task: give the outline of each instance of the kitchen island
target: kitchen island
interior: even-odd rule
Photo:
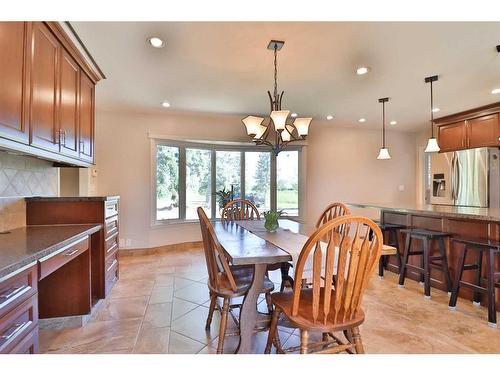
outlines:
[[[462,237],[486,239],[500,241],[500,208],[487,208],[465,207],[430,205],[405,205],[348,203],[355,213],[357,209],[379,210],[381,223],[403,225],[409,228],[417,228],[450,233],[452,237]],[[448,262],[453,279],[456,274],[461,244],[455,243],[447,238],[446,247]],[[446,290],[446,286],[442,273],[436,270],[431,270],[431,283],[433,287]],[[460,288],[460,296],[472,300],[473,295],[472,291],[466,288]],[[396,259],[392,256],[387,267],[389,271],[398,272]],[[474,272],[464,272],[463,281],[474,282]],[[469,252],[466,259],[466,263],[475,262],[476,253]],[[408,270],[407,275],[410,279],[420,280],[420,276]],[[399,233],[399,242],[402,254],[404,243],[403,233]],[[496,270],[500,270],[500,260],[497,256]],[[497,292],[497,311],[500,304],[500,296]],[[416,264],[416,260],[410,258],[409,264]],[[483,276],[485,273],[485,262],[483,262]],[[419,246],[418,242],[413,246]]]

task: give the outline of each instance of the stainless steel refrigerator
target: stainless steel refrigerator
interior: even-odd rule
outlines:
[[[498,148],[477,148],[468,150],[436,154],[431,155],[430,166],[430,204],[476,207],[493,207],[500,208],[500,152]]]

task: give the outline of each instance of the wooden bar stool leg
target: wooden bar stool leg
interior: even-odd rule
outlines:
[[[308,331],[306,330],[301,329],[300,333],[301,333],[300,353],[301,354],[307,354],[308,349],[309,335]]]
[[[384,258],[386,258],[385,256],[381,256],[379,260],[379,277],[382,278],[384,277]]]
[[[225,336],[226,326],[227,328],[227,322],[229,307],[229,300],[228,298],[224,298],[222,311],[221,313],[221,317],[219,331],[219,335],[217,349],[217,354],[222,354],[223,352],[223,348]]]
[[[406,237],[404,253],[403,261],[400,274],[399,281],[399,286],[403,288],[405,280],[406,272],[406,266],[408,261],[411,244],[412,241],[411,236],[408,232],[406,235]]]
[[[447,284],[447,289],[449,293],[451,292],[452,288],[452,280],[449,267],[448,265],[445,242],[443,238],[442,237],[438,239],[438,244],[442,258],[441,262],[443,267],[443,270]]]
[[[396,229],[394,232],[395,238],[395,242],[394,242],[396,249],[397,250],[396,255],[398,266],[398,273],[401,273],[402,263],[401,253],[400,250],[401,249],[400,242],[400,238],[399,233]]]
[[[425,271],[426,257],[425,246],[426,240],[422,240],[424,249],[424,253],[420,260],[420,268],[424,269]],[[421,273],[420,276],[420,284],[425,284],[425,273]]]
[[[465,260],[467,252],[467,246],[464,246],[460,254],[458,264],[457,272],[455,277],[455,281],[453,287],[449,303],[449,309],[452,310],[456,310],[456,306],[458,295],[458,294],[460,287],[460,282],[462,277],[464,264],[465,264]]]
[[[495,291],[494,255],[494,251],[492,249],[488,249],[487,254],[486,260],[487,270],[487,285],[488,307],[488,324],[490,327],[497,328],[496,314]]]
[[[423,247],[424,275],[423,273],[424,281],[424,292],[426,300],[431,298],[430,289],[431,288],[430,281],[430,258],[429,239],[425,238],[423,241]]]
[[[271,299],[271,295],[269,291],[268,293],[265,293],[265,296],[268,312],[270,315],[273,311],[273,304]]]
[[[481,286],[482,270],[482,265],[483,253],[482,251],[478,251],[478,255],[477,264],[478,268],[476,272],[476,285]],[[476,306],[480,306],[481,293],[476,290],[474,291],[473,304]]]

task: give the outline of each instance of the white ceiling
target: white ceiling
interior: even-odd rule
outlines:
[[[500,87],[500,54],[494,49],[500,42],[500,23],[455,22],[424,23],[296,22],[206,23],[182,22],[72,22],[73,26],[108,78],[97,86],[98,107],[104,109],[128,109],[146,111],[194,111],[243,115],[269,113],[269,103],[266,91],[273,89],[273,53],[265,48],[271,39],[283,39],[286,44],[278,56],[278,88],[285,91],[283,108],[321,121],[329,114],[335,115],[331,123],[376,128],[381,127],[381,109],[377,99],[386,96],[392,98],[387,107],[388,121],[395,119],[399,122],[393,129],[413,131],[425,127],[429,116],[429,86],[422,82],[425,76],[437,74],[441,77],[435,85],[435,106],[441,108],[438,117],[500,100],[500,95],[491,95],[491,89]],[[154,49],[146,44],[146,38],[153,35],[161,36],[166,42],[164,49]],[[355,68],[365,64],[372,69],[368,75],[356,76]],[[171,109],[161,109],[160,104],[164,99],[171,103]],[[368,119],[364,124],[357,123],[360,117]]]

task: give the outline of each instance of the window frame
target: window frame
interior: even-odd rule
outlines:
[[[185,141],[170,139],[151,138],[151,226],[155,227],[174,224],[189,223],[194,223],[199,221],[196,219],[186,219],[186,149],[199,149],[211,151],[211,172],[210,177],[211,181],[210,185],[211,189],[211,207],[210,218],[213,220],[221,220],[215,216],[217,211],[216,197],[214,193],[216,188],[216,151],[227,151],[240,152],[240,195],[245,197],[245,152],[268,152],[270,155],[270,186],[271,194],[270,198],[271,210],[276,210],[277,206],[277,164],[276,155],[268,148],[264,146],[258,146],[247,144],[225,144],[222,142],[207,142]],[[178,147],[179,151],[179,218],[158,220],[157,218],[157,146],[163,146]],[[298,179],[299,183],[298,188],[298,216],[286,216],[299,221],[302,216],[304,209],[303,199],[302,199],[305,187],[301,180],[303,174],[302,167],[303,150],[304,146],[298,145],[287,146],[286,151],[298,151]]]

